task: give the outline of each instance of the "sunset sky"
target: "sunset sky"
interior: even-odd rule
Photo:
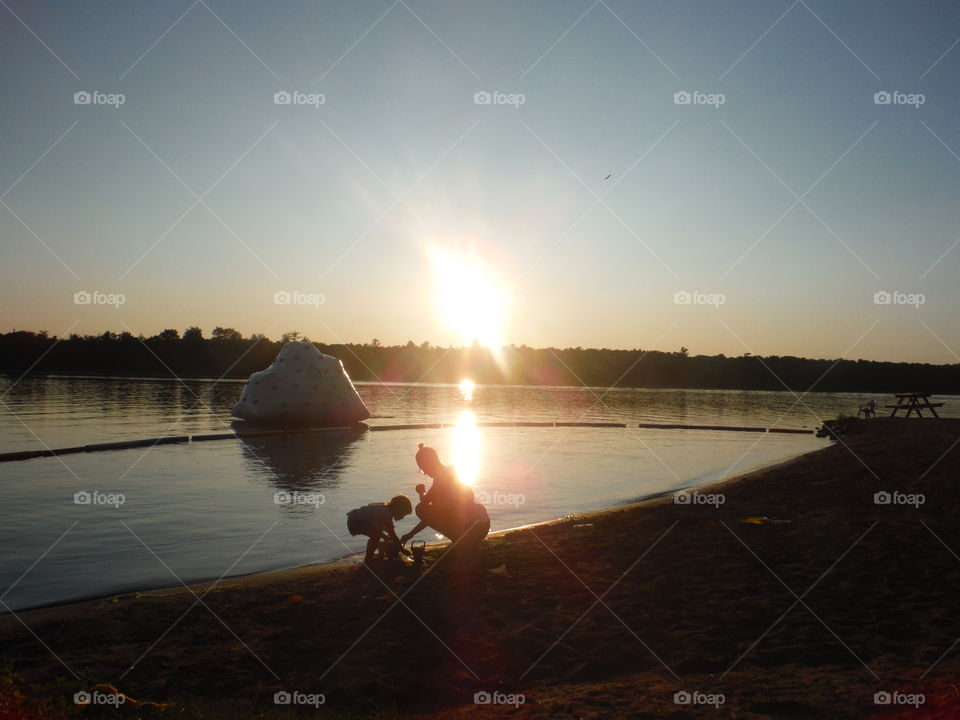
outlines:
[[[471,339],[529,345],[677,349],[683,344],[696,354],[777,354],[960,363],[960,246],[960,95],[960,6],[951,2],[628,2],[624,0],[296,2],[4,2],[0,2],[0,239],[0,328],[95,333],[108,329],[152,335],[165,328],[229,326],[274,337],[295,328],[317,341],[458,344]],[[80,291],[124,295],[121,306],[74,303]],[[278,91],[298,93],[290,104],[275,104]]]

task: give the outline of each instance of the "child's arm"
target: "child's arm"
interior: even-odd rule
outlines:
[[[400,540],[395,531],[395,526],[391,523],[388,529],[384,531],[388,539],[401,544]]]
[[[410,552],[403,547],[403,541],[396,535],[395,528],[392,521],[389,526],[381,531],[381,536],[385,538],[390,542],[396,544],[398,550],[405,555],[409,556]]]
[[[381,521],[381,525],[378,529],[378,536],[390,541],[400,543],[400,540],[396,534],[394,522],[391,518],[390,520],[383,518]]]
[[[427,523],[421,520],[416,526],[407,533],[402,536],[399,541],[402,546],[410,539],[416,535],[427,527]]]

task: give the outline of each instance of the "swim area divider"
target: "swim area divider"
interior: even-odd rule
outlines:
[[[0,462],[15,461],[80,453],[130,449],[155,446],[232,439],[253,438],[315,432],[347,432],[442,429],[457,426],[457,423],[421,423],[392,425],[316,427],[189,435],[167,436],[146,439],[92,444],[61,448],[0,453]],[[811,430],[791,428],[774,428],[735,426],[639,423],[636,427],[643,429],[721,431],[794,434],[813,434]],[[600,422],[518,422],[477,422],[476,427],[527,428],[531,427],[546,428],[616,428],[625,429],[633,426],[626,423]]]

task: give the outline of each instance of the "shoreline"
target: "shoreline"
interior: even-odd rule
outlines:
[[[105,595],[94,595],[69,601],[37,605],[12,611],[0,611],[0,624],[13,614],[23,617],[36,613],[44,618],[52,618],[75,607],[80,611],[109,602],[130,598],[155,598],[194,593],[201,594],[208,589],[226,589],[236,587],[255,587],[260,585],[297,579],[315,572],[333,571],[361,566],[358,560],[363,552],[342,555],[328,560],[289,567],[207,579],[186,582],[180,585],[166,585],[125,589]],[[732,477],[712,480],[702,484],[688,485],[678,489],[661,491],[604,508],[572,513],[560,517],[523,524],[490,532],[485,542],[497,539],[511,533],[569,522],[572,518],[587,519],[615,512],[626,511],[663,504],[676,493],[685,490],[703,491],[720,488],[746,480],[755,475],[787,466],[811,454],[823,451],[826,447],[804,452],[785,460],[748,469]],[[450,542],[446,541],[426,543],[427,552],[436,551]]]
[[[692,718],[690,705],[675,700],[684,693],[722,697],[710,717],[749,720],[821,718],[907,717],[874,704],[878,692],[922,699],[924,717],[960,717],[960,697],[953,686],[960,671],[960,619],[954,611],[960,567],[953,552],[960,547],[960,420],[883,418],[855,423],[841,442],[697,488],[725,494],[724,504],[673,503],[668,495],[497,533],[482,545],[476,566],[457,566],[433,546],[420,575],[395,567],[371,572],[356,563],[316,565],[225,581],[197,603],[187,591],[99,600],[23,612],[24,627],[14,617],[0,618],[0,661],[15,670],[7,681],[27,709],[15,717],[73,717],[72,693],[106,683],[138,700],[166,704],[164,711],[143,708],[143,718],[290,718],[272,699],[277,692],[322,693],[326,712],[335,718],[374,717],[410,720],[469,720],[513,714],[519,719]],[[475,694],[496,692],[525,698],[515,709],[475,704]]]

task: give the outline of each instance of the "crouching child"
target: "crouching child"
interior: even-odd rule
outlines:
[[[394,521],[398,521],[412,513],[411,501],[404,495],[396,495],[387,503],[373,503],[347,512],[347,527],[351,536],[364,535],[368,537],[364,562],[370,565],[378,555],[378,547],[380,560],[397,560],[400,553],[409,554],[402,546],[394,528]]]

